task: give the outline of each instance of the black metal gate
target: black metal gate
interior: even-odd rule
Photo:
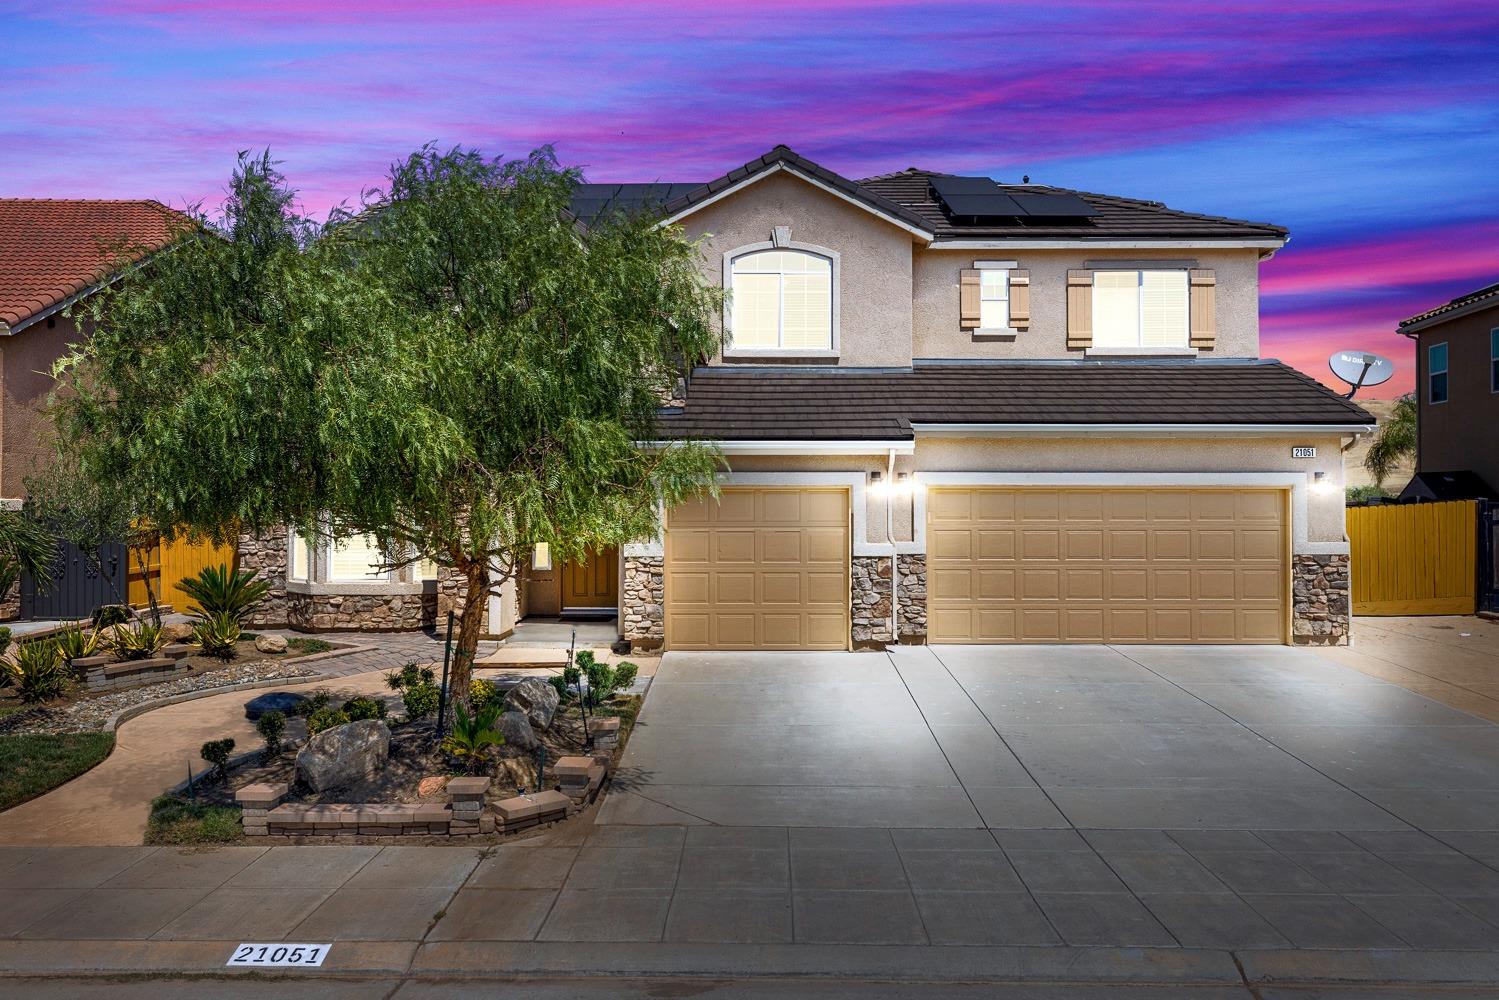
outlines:
[[[106,544],[99,552],[97,561],[71,543],[60,542],[52,570],[52,578],[46,589],[39,589],[30,573],[23,573],[21,581],[21,617],[31,619],[89,618],[100,605],[126,602],[128,565],[125,545],[121,543]]]
[[[1478,505],[1478,608],[1479,612],[1499,614],[1499,502],[1479,500]]]

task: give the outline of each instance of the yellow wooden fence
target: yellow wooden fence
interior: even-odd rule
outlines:
[[[1476,504],[1473,500],[1448,502],[1350,507],[1347,511],[1347,530],[1350,539],[1353,613],[1361,615],[1428,615],[1473,614],[1476,607]]]
[[[177,611],[185,611],[191,601],[177,586],[182,580],[196,576],[203,568],[223,564],[233,569],[235,565],[235,547],[231,545],[218,545],[208,540],[193,542],[183,536],[171,541],[162,541],[139,550],[132,549],[129,562],[128,601],[137,606],[148,604],[146,581],[148,574],[158,602],[173,605]],[[145,556],[146,569],[142,571],[142,555]]]

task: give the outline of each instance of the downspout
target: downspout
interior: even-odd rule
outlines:
[[[888,450],[886,505],[886,536],[890,549],[891,563],[892,597],[890,621],[891,642],[898,645],[898,559],[895,541],[893,537],[893,507],[896,494],[894,474],[895,458],[895,449]]]

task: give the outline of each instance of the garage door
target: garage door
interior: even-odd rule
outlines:
[[[931,642],[1283,643],[1287,588],[1284,493],[1270,490],[1017,489],[932,489],[928,495],[929,625]]]
[[[836,489],[725,488],[718,500],[706,499],[677,507],[667,517],[665,574],[667,647],[675,649],[847,649],[850,535],[847,490]]]

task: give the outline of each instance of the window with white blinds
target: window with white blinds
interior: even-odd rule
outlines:
[[[1008,270],[996,268],[985,268],[980,271],[980,328],[984,330],[1002,330],[1009,326],[1009,275]]]
[[[384,558],[373,536],[355,536],[335,541],[332,547],[329,568],[329,579],[341,581],[355,581],[387,578],[387,572],[381,569]]]
[[[1178,270],[1155,271],[1095,271],[1093,275],[1093,346],[1108,348],[1186,348],[1189,341],[1189,289],[1187,272]]]
[[[821,255],[795,250],[769,250],[745,254],[733,260],[731,270],[731,336],[733,349],[802,350],[832,350],[832,260]]]
[[[291,545],[288,572],[288,579],[303,581],[310,579],[311,552],[306,538],[300,535],[294,530],[289,531]]]

